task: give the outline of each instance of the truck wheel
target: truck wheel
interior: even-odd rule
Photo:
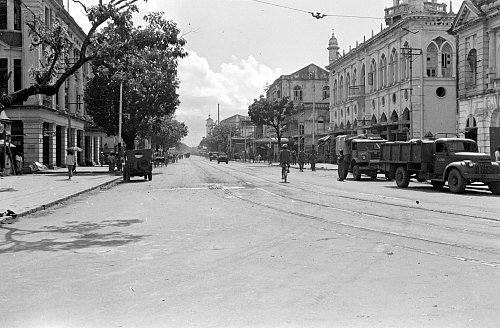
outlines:
[[[449,174],[448,179],[448,186],[451,192],[454,193],[463,193],[465,190],[466,185],[466,181],[465,180],[457,169],[453,169]]]
[[[431,183],[434,189],[439,189],[443,188],[443,187],[445,184],[445,182],[439,181],[431,181]]]
[[[493,194],[498,195],[500,194],[500,182],[492,182],[488,184],[488,186],[490,190]]]
[[[359,181],[361,178],[361,174],[360,169],[358,164],[354,164],[352,172],[354,180]]]
[[[410,178],[409,174],[407,170],[404,166],[400,166],[396,169],[395,176],[397,186],[401,188],[405,188],[408,187],[410,179]]]

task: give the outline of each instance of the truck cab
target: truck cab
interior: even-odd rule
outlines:
[[[337,154],[342,149],[344,153],[344,162],[347,169],[344,173],[344,179],[348,172],[353,174],[354,180],[360,180],[363,173],[366,175],[375,180],[379,171],[379,166],[375,164],[380,158],[381,143],[382,144],[388,141],[377,136],[355,135],[357,136],[337,136]]]

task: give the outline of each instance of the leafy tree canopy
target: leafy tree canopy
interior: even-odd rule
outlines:
[[[123,139],[127,145],[132,145],[134,140],[138,136],[150,136],[152,131],[160,131],[163,127],[164,118],[173,115],[180,102],[176,92],[179,85],[177,74],[178,59],[188,55],[183,47],[186,43],[184,39],[179,36],[179,31],[175,23],[162,18],[163,13],[158,12],[147,14],[144,18],[147,25],[143,27],[137,27],[129,26],[131,33],[121,33],[121,27],[112,24],[96,36],[104,46],[99,54],[92,63],[94,77],[89,81],[85,93],[85,99],[88,111],[97,125],[103,128],[109,135],[117,134],[120,99],[120,84],[123,89],[123,111],[129,117],[123,121],[122,132]]]
[[[293,102],[286,97],[274,101],[266,99],[262,94],[259,99],[254,99],[254,102],[248,107],[248,113],[252,121],[253,122],[258,125],[263,125],[272,127],[276,133],[278,141],[278,146],[281,147],[282,129],[283,123],[287,117],[295,113],[296,111]]]
[[[230,138],[237,135],[237,131],[235,126],[227,125],[221,124],[223,125],[216,125],[212,130],[210,135],[205,138],[200,142],[200,146],[207,147],[208,151],[213,151],[228,152],[230,142]]]
[[[152,139],[152,144],[156,148],[160,146],[165,150],[166,150],[172,147],[178,147],[183,137],[187,136],[188,132],[188,127],[182,122],[180,122],[171,117],[166,118],[162,119],[157,123],[151,125],[154,127],[154,131],[151,131]]]
[[[55,19],[52,26],[46,27],[43,17],[38,17],[33,11],[31,17],[27,15],[26,20],[30,30],[31,42],[31,49],[35,50],[40,49],[43,54],[40,59],[40,67],[32,68],[30,72],[33,82],[30,86],[7,95],[0,95],[0,112],[14,104],[24,102],[31,96],[39,94],[50,96],[54,95],[68,78],[75,73],[86,63],[97,57],[102,56],[102,52],[109,48],[109,44],[103,43],[101,38],[97,37],[97,31],[106,23],[112,23],[117,34],[127,34],[132,23],[132,12],[138,12],[136,4],[139,0],[100,0],[98,5],[88,6],[77,0],[72,0],[81,5],[91,23],[91,27],[77,52],[73,52],[73,42],[68,31],[68,25],[59,18]],[[4,82],[10,78],[10,73],[0,77],[0,83]]]

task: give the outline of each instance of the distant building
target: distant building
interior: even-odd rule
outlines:
[[[298,110],[298,113],[287,119],[284,123],[284,130],[283,137],[292,139],[297,149],[301,149],[310,148],[322,136],[328,133],[329,117],[329,106],[330,90],[328,76],[328,71],[314,64],[311,64],[289,75],[283,75],[276,79],[268,89],[266,95],[267,99],[272,100],[279,100],[287,96],[292,101]],[[267,130],[266,137],[275,137],[275,129],[263,128]]]
[[[498,13],[500,6],[498,1],[474,0],[470,1],[464,1],[453,23],[451,30],[457,37],[458,51],[458,128],[461,135],[476,140],[481,151],[494,155],[496,148],[500,146],[500,57],[499,53],[500,39],[500,17]]]
[[[208,119],[206,119],[206,137],[210,136],[215,125],[214,120],[210,117],[210,113]]]
[[[329,42],[329,63],[326,68],[330,73],[330,131],[332,135],[365,133],[378,134],[389,140],[404,140],[423,137],[427,134],[449,133],[454,135],[457,131],[456,120],[457,113],[456,96],[456,55],[455,37],[448,32],[456,15],[447,11],[447,4],[440,4],[435,0],[393,0],[393,6],[385,9],[386,28],[381,28],[380,32],[372,36],[346,53],[340,53],[337,40],[333,32]]]
[[[99,152],[102,145],[102,138],[106,135],[93,127],[91,119],[86,113],[83,97],[85,84],[90,75],[89,64],[86,64],[67,80],[65,84],[55,96],[50,97],[39,95],[30,97],[25,103],[12,106],[6,109],[6,115],[11,119],[11,139],[16,151],[23,152],[25,163],[38,162],[51,166],[65,166],[65,151],[68,146],[78,146],[84,150],[78,154],[79,163],[83,164],[84,160],[97,162],[99,158]],[[70,61],[74,61],[79,54],[79,50],[86,35],[75,21],[64,8],[63,0],[0,0],[0,74],[12,71],[12,78],[5,84],[0,86],[0,92],[7,94],[32,85],[33,81],[29,74],[29,67],[39,67],[42,51],[30,51],[31,40],[29,29],[26,23],[30,20],[36,19],[50,27],[57,17],[61,19],[68,24],[72,45]]]
[[[220,121],[220,125],[222,126],[224,125],[233,127],[235,132],[235,136],[239,137],[248,138],[254,138],[255,136],[256,126],[251,120],[249,116],[239,115],[241,114],[237,114],[230,117]]]

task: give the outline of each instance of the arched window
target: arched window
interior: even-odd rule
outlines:
[[[381,124],[382,123],[386,123],[387,121],[387,117],[385,113],[383,113],[380,119]]]
[[[389,64],[389,68],[388,81],[389,85],[396,83],[398,81],[397,77],[398,71],[398,64],[397,53],[395,49],[393,49],[390,58]]]
[[[372,92],[376,90],[376,69],[377,69],[375,60],[372,60],[369,73],[368,76],[368,84],[370,87],[370,92]]]
[[[277,98],[281,98],[281,90],[277,90]]]
[[[430,77],[436,77],[437,75],[438,59],[438,51],[437,46],[433,43],[432,43],[427,47],[426,64],[426,68],[427,76]]]
[[[303,99],[303,94],[302,90],[300,86],[295,86],[294,89],[294,101],[302,101]]]
[[[323,100],[328,99],[330,96],[330,90],[329,86],[324,86],[322,90],[323,98]]]
[[[362,94],[362,95],[366,93],[365,87],[366,83],[366,78],[365,65],[363,64],[361,71],[360,81],[360,85],[361,91],[360,89],[360,94]]]
[[[354,69],[352,77],[352,87],[354,88],[350,93],[351,95],[358,94],[359,94],[359,86],[357,84],[357,71],[358,70]]]
[[[344,81],[343,76],[340,77],[339,94],[339,101],[342,102],[344,101],[344,93],[343,95],[344,89]]]
[[[398,120],[398,115],[396,111],[394,110],[391,115],[391,122],[397,122]]]
[[[473,49],[469,51],[467,58],[466,66],[465,79],[465,84],[466,88],[471,88],[475,86],[477,82],[477,53],[476,49]]]
[[[442,60],[441,64],[442,76],[445,77],[451,77],[453,76],[452,63],[452,50],[451,46],[447,43],[445,43],[442,48],[441,56]]]
[[[403,49],[401,55],[401,80],[407,80],[409,77],[409,59],[408,55],[409,51],[409,45],[406,41],[403,47],[407,49]]]
[[[404,108],[406,109],[403,112],[402,117],[402,121],[410,121],[410,113],[408,108]]]
[[[333,103],[336,104],[338,103],[338,95],[337,91],[339,90],[337,90],[338,86],[336,78],[334,81],[333,90]]]
[[[385,55],[382,55],[382,57],[380,61],[379,74],[379,87],[382,88],[386,86],[387,84],[387,59]]]
[[[477,124],[475,119],[471,114],[467,119],[466,123],[465,132],[465,137],[473,140],[477,142],[478,139],[476,138],[478,137],[477,132]]]
[[[350,74],[348,73],[346,77],[346,93],[345,91],[346,96],[345,99],[348,100],[349,100],[350,92],[350,85],[351,87],[350,82],[351,82],[350,79]]]

